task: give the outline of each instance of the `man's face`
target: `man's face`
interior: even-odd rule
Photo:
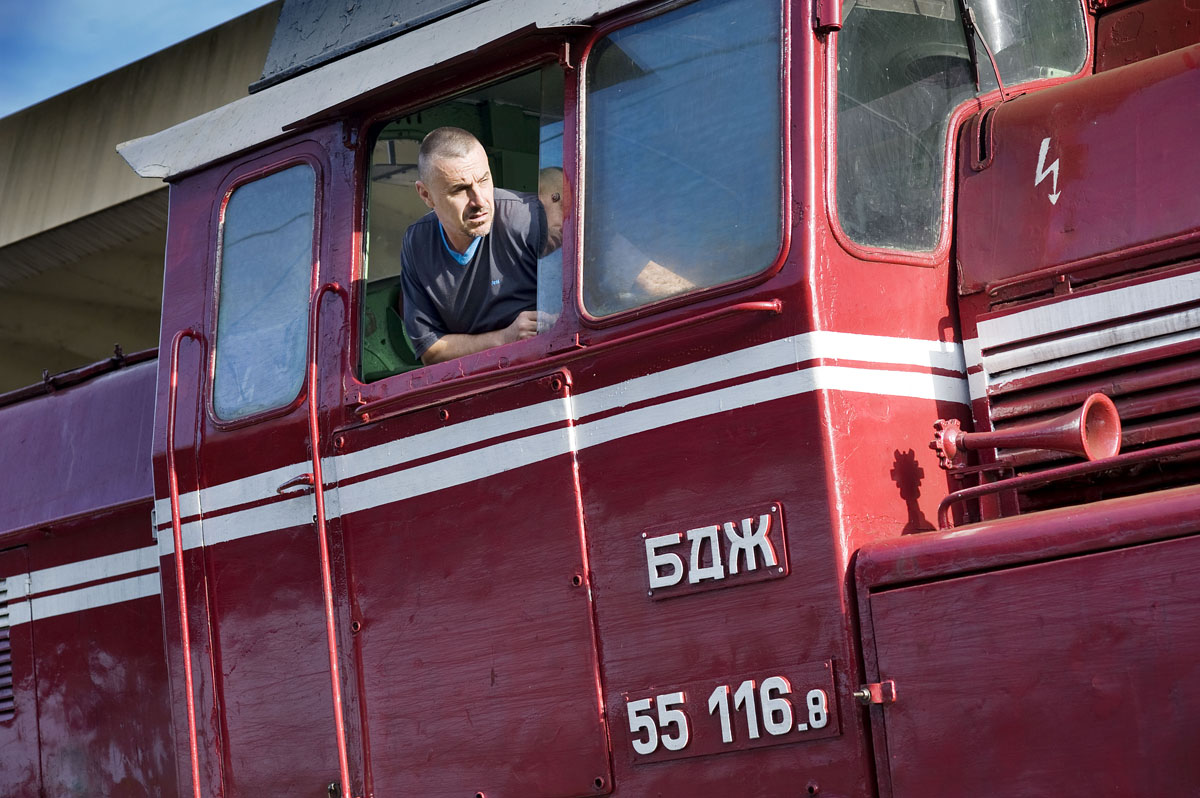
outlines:
[[[547,223],[547,243],[543,254],[548,254],[558,249],[562,244],[564,218],[567,208],[567,198],[564,193],[564,184],[562,173],[558,172],[551,175],[539,183],[539,199],[544,209]]]
[[[477,145],[466,156],[455,158],[439,158],[432,164],[430,180],[426,183],[419,181],[415,184],[419,194],[428,207],[434,210],[451,245],[460,252],[465,251],[472,239],[486,235],[492,226],[494,205],[492,180],[486,154],[481,146]]]

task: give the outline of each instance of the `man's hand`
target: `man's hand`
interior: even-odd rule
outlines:
[[[504,343],[531,338],[537,334],[538,320],[538,315],[536,311],[525,311],[520,313],[504,331],[506,335]]]
[[[425,365],[442,362],[516,341],[533,337],[537,334],[537,311],[523,311],[505,328],[481,334],[448,334],[440,338],[420,357]]]

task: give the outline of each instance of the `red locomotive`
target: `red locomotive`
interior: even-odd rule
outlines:
[[[445,0],[347,9],[287,2],[263,78],[245,99],[121,148],[132,167],[171,186],[160,350],[70,372],[2,399],[5,485],[0,548],[0,794],[11,796],[416,796],[432,798],[567,798],[573,796],[1184,796],[1200,792],[1200,487],[1200,151],[1194,145],[1200,82],[1200,9],[1193,0],[784,0],[703,0],[627,5],[624,0]],[[538,261],[538,335],[432,366],[421,363],[401,321],[401,237],[425,210],[414,190],[419,142],[445,124],[469,130],[485,146],[497,187],[536,192],[540,169],[562,168],[562,248]],[[629,258],[662,266],[657,278],[630,280]]]

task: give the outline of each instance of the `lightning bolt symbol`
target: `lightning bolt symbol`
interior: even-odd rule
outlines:
[[[1052,175],[1052,193],[1047,195],[1052,204],[1056,204],[1060,194],[1057,188],[1057,182],[1059,171],[1059,159],[1055,159],[1047,168],[1045,162],[1048,153],[1051,137],[1047,137],[1042,140],[1039,155],[1039,159],[1035,176],[1035,187],[1039,184],[1048,176]]]

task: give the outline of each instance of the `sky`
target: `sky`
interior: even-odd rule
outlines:
[[[265,4],[270,0],[0,0],[0,117],[4,117],[193,36]]]

